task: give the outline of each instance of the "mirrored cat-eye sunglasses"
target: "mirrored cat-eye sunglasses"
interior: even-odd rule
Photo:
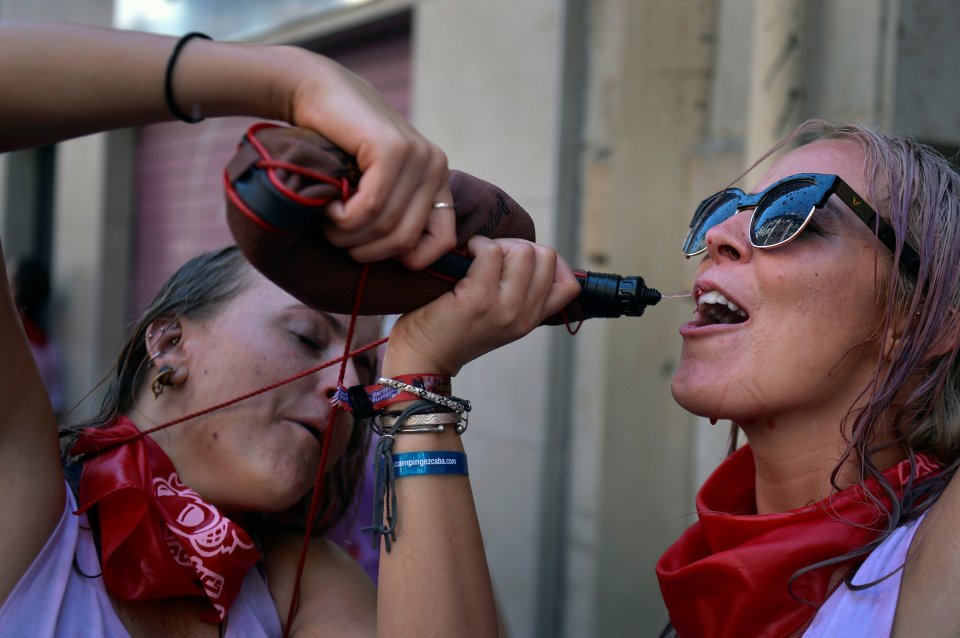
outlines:
[[[747,194],[738,188],[725,189],[707,198],[698,206],[690,225],[690,230],[683,245],[683,254],[690,258],[707,250],[706,235],[711,228],[725,221],[743,209],[752,208],[749,232],[751,245],[757,248],[768,249],[782,245],[797,237],[809,223],[815,211],[824,206],[831,195],[836,194],[877,236],[882,243],[895,253],[895,231],[858,194],[837,175],[809,173],[800,173],[783,178],[759,193]],[[916,277],[919,269],[919,255],[913,247],[904,242],[900,264]]]

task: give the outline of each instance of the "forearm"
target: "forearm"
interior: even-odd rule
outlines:
[[[166,65],[177,39],[172,37],[56,23],[0,23],[0,108],[0,151],[56,141],[98,131],[172,119],[163,94]],[[282,118],[289,113],[292,88],[284,83],[287,72],[282,59],[292,54],[289,48],[220,43],[195,38],[185,45],[175,68],[173,86],[178,106],[187,113],[195,104],[203,116],[241,114],[269,118]]]
[[[396,542],[391,553],[382,552],[379,591],[379,631],[382,635],[465,636],[497,636],[498,630],[494,601],[472,494],[467,476],[453,474],[399,477],[396,481],[397,507]],[[518,240],[491,240],[476,236],[467,244],[474,261],[466,276],[449,292],[421,308],[403,316],[394,324],[383,365],[384,377],[423,373],[454,375],[469,361],[518,338],[569,303],[581,290],[571,270],[551,249]],[[462,442],[452,428],[440,434],[397,434],[395,450],[399,452],[426,450],[462,451]]]
[[[381,556],[378,595],[378,634],[394,636],[497,636],[498,630],[493,594],[469,478],[461,475],[424,475],[397,478],[395,482],[397,501],[396,541],[388,554],[381,546]],[[398,434],[393,449],[395,453],[422,451],[463,451],[463,443],[453,427],[440,434]],[[384,375],[400,374],[385,365]]]

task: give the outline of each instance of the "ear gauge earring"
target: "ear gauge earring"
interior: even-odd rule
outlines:
[[[156,400],[162,394],[167,386],[171,385],[169,377],[175,372],[175,369],[165,364],[154,377],[152,383],[151,388]]]

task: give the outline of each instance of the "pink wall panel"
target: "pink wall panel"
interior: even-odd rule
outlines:
[[[137,169],[137,219],[134,285],[132,299],[135,311],[148,303],[165,279],[189,258],[207,250],[230,243],[231,239],[224,220],[223,191],[221,185],[223,167],[231,156],[244,131],[254,120],[243,118],[208,120],[192,126],[184,123],[167,123],[144,127],[139,131]]]

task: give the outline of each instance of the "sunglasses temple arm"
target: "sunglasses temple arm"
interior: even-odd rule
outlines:
[[[884,225],[885,223],[873,209],[857,194],[844,182],[838,178],[835,191],[838,197],[859,217],[871,228],[877,230],[877,225]]]
[[[880,215],[844,182],[838,178],[836,189],[836,193],[841,200],[876,233],[878,238],[892,253],[896,254],[896,234],[892,226],[887,223]],[[911,272],[916,275],[919,269],[920,258],[915,249],[904,240],[901,253],[901,264]]]

